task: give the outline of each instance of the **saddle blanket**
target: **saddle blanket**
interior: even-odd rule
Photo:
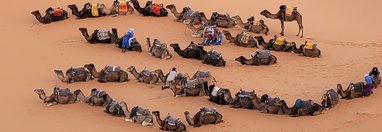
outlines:
[[[98,30],[97,36],[98,40],[105,40],[110,39],[110,34],[109,36],[110,31],[106,29],[102,29]]]
[[[150,12],[151,10],[151,12],[157,14],[155,15],[160,15],[161,9],[161,5],[156,3],[153,3],[151,6]]]
[[[57,7],[53,9],[54,16],[58,17],[62,16],[63,11],[62,10],[60,7]]]
[[[96,4],[92,4],[91,10],[92,16],[99,16],[98,7],[98,3]]]
[[[284,44],[285,40],[285,38],[283,37],[278,37],[275,42],[276,45],[280,45]]]
[[[122,14],[127,12],[128,7],[125,0],[121,0],[119,1],[119,5],[118,9],[119,13],[121,13]]]

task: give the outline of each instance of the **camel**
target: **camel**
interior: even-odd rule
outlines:
[[[218,27],[226,28],[230,28],[236,26],[236,22],[232,19],[231,18],[229,14],[227,13],[224,15],[219,14],[216,12],[213,13],[210,20],[208,19],[207,18],[205,14],[203,13],[205,12],[200,12],[199,15],[200,13],[200,18],[202,22],[207,24],[210,25],[216,25]]]
[[[143,70],[139,73],[137,72],[135,67],[133,66],[129,66],[131,67],[127,68],[127,71],[131,73],[139,82],[142,82],[148,84],[153,84],[158,83],[160,78],[158,77],[158,73],[154,71],[150,71],[146,69]]]
[[[177,18],[173,21],[181,22],[185,22],[183,21],[187,20],[191,21],[194,25],[200,24],[198,23],[201,23],[200,15],[199,11],[194,11],[189,7],[184,7],[181,12],[178,12],[175,5],[173,4],[169,4],[171,5],[167,5],[166,8],[170,10],[174,15]]]
[[[277,57],[269,53],[269,50],[267,53],[267,50],[262,50],[264,51],[256,51],[255,55],[250,58],[252,59],[247,59],[243,56],[241,56],[235,59],[235,61],[237,61],[244,65],[252,65],[256,66],[265,65],[271,65],[277,63]]]
[[[239,92],[235,94],[235,98],[233,100],[231,108],[240,108],[253,109],[255,108],[254,104],[252,100],[253,100],[254,97],[255,99],[255,93],[254,89],[253,91],[245,91],[240,89],[240,91]],[[265,106],[264,107],[265,109]]]
[[[204,57],[207,53],[208,52],[204,50],[203,46],[200,46],[191,41],[190,45],[188,46],[183,50],[181,50],[179,45],[178,43],[170,44],[170,47],[173,47],[174,51],[180,56],[186,58],[191,58],[201,60],[203,60]]]
[[[125,15],[128,13],[130,13],[130,14],[134,12],[134,8],[128,3],[131,1],[119,0],[115,0],[112,5],[110,9],[110,13],[109,14],[110,16]]]
[[[150,55],[163,59],[171,59],[172,57],[172,56],[169,51],[166,44],[165,43],[161,43],[158,39],[154,39],[154,41],[152,45],[151,44],[149,36],[148,38],[147,36],[146,40],[149,52]]]
[[[281,30],[282,30],[280,34],[283,36],[284,36],[284,22],[298,21],[297,22],[297,23],[299,27],[299,31],[297,35],[295,36],[299,36],[301,31],[301,39],[303,36],[303,32],[302,15],[297,11],[297,7],[293,7],[293,9],[291,9],[285,6],[285,5],[281,5],[283,6],[280,6],[280,10],[277,14],[273,14],[271,13],[267,10],[263,10],[260,14],[266,17],[266,18],[275,19],[279,19],[281,23]],[[286,10],[292,10],[289,16],[286,12]]]
[[[191,21],[185,21],[184,23],[186,24],[187,28],[191,30],[192,32],[192,37],[202,37],[204,33],[205,25],[199,26],[200,27],[195,27]]]
[[[88,81],[92,79],[92,77],[89,71],[86,69],[82,67],[78,68],[71,68],[66,71],[66,77],[63,73],[62,70],[54,70],[54,71],[60,81],[67,83],[72,83],[82,81]]]
[[[251,22],[246,23],[245,24],[242,20],[240,16],[236,15],[237,16],[233,16],[232,18],[237,24],[238,25],[243,29],[246,29],[247,31],[256,33],[263,34],[267,35],[269,31],[269,30],[268,26],[264,23],[264,20],[259,20],[255,23],[254,24],[256,25],[251,24]]]
[[[217,124],[223,122],[222,118],[223,118],[222,114],[216,111],[216,108],[212,109],[207,109],[209,108],[202,107],[191,119],[190,115],[191,114],[187,111],[184,112],[186,119],[189,125],[196,127],[199,127],[206,124]]]
[[[215,104],[226,105],[232,104],[233,100],[233,98],[232,98],[230,90],[226,88],[220,88],[215,85],[210,85],[208,89],[209,93],[209,101],[212,102],[217,103]]]
[[[226,38],[229,42],[230,43],[232,43],[238,46],[251,48],[258,47],[258,43],[255,37],[255,36],[248,34],[244,32],[242,32],[238,34],[234,37],[233,37],[229,31],[225,30],[222,31]]]
[[[259,45],[263,46],[265,50],[270,50],[279,51],[290,52],[292,49],[293,45],[297,45],[296,44],[295,42],[290,42],[286,41],[284,37],[277,37],[275,34],[274,38],[269,40],[267,44],[262,36],[257,36],[255,37],[259,44]]]
[[[187,131],[186,128],[185,124],[182,123],[179,118],[175,118],[169,115],[171,114],[168,114],[166,118],[163,121],[160,116],[160,112],[158,111],[153,111],[152,113],[156,118],[157,122],[159,125],[160,130],[171,131],[180,132]]]
[[[131,0],[136,11],[137,10],[141,15],[146,16],[148,16],[163,17],[168,15],[167,9],[163,8],[163,4],[152,3],[152,1],[148,1],[145,6],[144,8],[141,8],[139,3],[138,0]]]
[[[346,98],[347,99],[352,99],[358,97],[362,97],[363,95],[363,91],[365,84],[363,82],[360,82],[356,83],[350,83],[347,89],[345,90],[344,91],[341,84],[337,84],[337,92],[341,97],[342,99]]]
[[[80,89],[74,91],[74,94],[77,95],[79,100],[86,104],[93,106],[101,106],[105,107],[113,101],[113,100],[106,91],[102,91],[98,90],[95,88],[94,87],[91,91],[91,93],[87,98]]]
[[[44,103],[48,103],[47,106],[51,106],[59,104],[71,104],[76,102],[77,100],[77,95],[76,95],[69,91],[71,90],[67,88],[63,89],[56,87],[53,89],[53,93],[49,96],[46,95],[43,89],[35,89],[34,91],[39,97],[43,102]]]
[[[43,24],[49,24],[49,23],[58,21],[65,20],[69,18],[68,16],[68,12],[65,10],[59,7],[55,8],[50,7],[44,12],[46,12],[45,16],[42,16],[38,9],[37,10],[30,13],[35,16],[35,17],[38,21],[39,22]]]
[[[197,82],[203,83],[205,82],[209,84],[215,84],[216,82],[216,80],[214,76],[213,77],[209,71],[206,72],[202,71],[197,70],[199,71],[196,71],[194,75],[190,78],[191,80],[196,79],[199,81]]]
[[[128,81],[128,75],[126,71],[121,70],[119,66],[107,66],[99,72],[98,73],[94,65],[95,64],[85,64],[84,67],[85,67],[90,71],[91,75],[95,78],[99,78],[99,80],[98,81],[102,83],[111,82],[123,82]]]
[[[266,105],[262,112],[273,114],[279,114],[283,111],[279,110],[281,109],[281,104],[280,100],[281,101],[279,97],[275,97],[275,98],[268,97],[268,96],[269,95],[265,94],[261,97],[264,99],[264,103],[263,101],[262,103],[260,99],[259,101],[257,97],[253,98],[256,99],[256,103],[254,100],[254,104],[256,108],[257,104],[265,103]]]
[[[90,37],[87,30],[87,28],[79,28],[79,29],[84,37],[89,43],[94,44],[98,43],[111,44],[117,44],[119,38],[118,37],[117,29],[116,28],[112,28],[111,33],[109,30],[105,29],[97,29],[93,32]]]
[[[122,117],[128,117],[130,115],[130,111],[129,113],[128,108],[126,102],[122,101],[121,102],[113,101],[112,102],[108,104],[105,108],[104,112],[108,114],[110,114],[114,116],[120,117],[124,116]]]
[[[175,97],[184,96],[199,96],[208,95],[207,93],[208,87],[208,83],[206,82],[202,83],[197,80],[199,79],[188,80],[190,79],[182,79],[182,80],[179,80],[175,81],[171,82],[169,87],[173,92]],[[180,81],[181,85],[181,87],[179,88],[177,88],[177,85],[179,82]]]
[[[225,67],[226,63],[226,62],[223,58],[221,54],[221,53],[216,52],[215,50],[210,50],[212,51],[208,51],[206,56],[204,58],[202,62],[203,64],[207,64],[218,67]]]
[[[131,114],[126,114],[130,116],[124,121],[131,122],[133,122],[141,124],[144,126],[153,126],[153,118],[154,118],[151,114],[151,112],[147,109],[141,108],[143,107],[136,106],[131,109],[131,112],[127,111]]]
[[[295,44],[292,44],[292,51],[297,54],[302,54],[303,56],[314,57],[318,57],[322,54],[321,53],[320,49],[317,48],[317,44],[311,44],[313,45],[308,44],[310,45],[304,44],[300,45],[300,46],[298,49]],[[306,48],[309,47],[311,48]]]
[[[98,4],[100,3],[94,4],[86,3],[81,11],[79,11],[77,6],[74,4],[68,5],[68,8],[70,8],[72,12],[72,14],[76,16],[77,18],[75,19],[82,19],[90,17],[100,17],[105,16],[107,15],[106,10],[106,6],[103,4]]]
[[[283,100],[280,101],[281,107],[281,114],[287,114],[293,117],[303,116],[307,115],[311,115],[313,116],[321,114],[324,108],[318,104],[313,102],[312,100],[303,100],[297,99],[296,102],[300,102],[299,105],[300,106],[296,106],[297,103],[292,107],[291,108],[287,106],[286,102]]]
[[[329,89],[331,90],[327,90],[323,95],[321,99],[322,100],[321,104],[324,108],[328,110],[329,109],[333,108],[335,105],[339,103],[340,99],[338,93],[333,89]]]

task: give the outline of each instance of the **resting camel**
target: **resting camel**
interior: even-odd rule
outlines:
[[[54,71],[60,81],[67,83],[72,83],[82,81],[88,81],[92,79],[92,77],[89,71],[86,69],[82,67],[78,68],[71,68],[66,71],[66,77],[61,70],[54,70]]]
[[[102,83],[111,82],[123,82],[128,81],[128,75],[126,71],[121,70],[119,66],[107,66],[99,72],[98,73],[94,65],[95,64],[85,64],[84,67],[86,67],[90,72],[94,78],[99,78],[99,80],[98,81]]]
[[[181,22],[185,22],[183,21],[188,20],[190,21],[195,25],[199,24],[200,22],[201,24],[200,13],[199,11],[194,11],[189,7],[184,7],[181,12],[178,12],[175,5],[173,4],[169,4],[171,5],[167,5],[166,8],[170,10],[174,15],[177,18],[173,21]]]
[[[191,41],[190,45],[188,46],[183,50],[181,50],[179,45],[178,43],[170,44],[170,47],[173,47],[174,51],[180,56],[184,58],[192,58],[200,60],[203,60],[204,57],[207,53],[208,52],[204,50],[203,46],[200,46]]]
[[[99,17],[106,16],[106,8],[104,4],[98,4],[100,3],[94,4],[86,3],[81,11],[79,11],[77,6],[75,4],[69,5],[67,6],[72,10],[72,14],[76,16],[78,18],[76,19],[81,19],[91,17]]]
[[[50,24],[48,23],[64,20],[69,18],[68,16],[68,12],[65,10],[59,7],[55,8],[50,7],[44,12],[46,13],[45,16],[42,16],[38,9],[37,10],[30,13],[35,16],[35,17],[38,21],[39,22],[43,24]]]
[[[163,9],[163,4],[152,3],[152,1],[149,1],[146,3],[144,8],[141,8],[139,3],[138,0],[131,0],[135,9],[142,15],[145,16],[151,16],[160,17],[167,16],[168,14],[167,10],[164,7]]]
[[[236,24],[234,20],[232,19],[231,18],[229,14],[228,13],[225,15],[218,14],[217,12],[214,12],[211,17],[211,19],[207,19],[206,14],[205,16],[204,12],[200,12],[199,15],[200,13],[200,18],[203,23],[210,25],[216,25],[218,27],[226,28],[230,28],[236,26]]]
[[[166,118],[163,121],[160,116],[160,112],[158,111],[153,111],[152,113],[156,118],[157,122],[159,125],[160,130],[171,131],[180,132],[187,131],[186,128],[185,124],[182,123],[179,118],[175,118],[171,116],[168,114]]]
[[[348,99],[352,99],[357,97],[361,97],[363,96],[363,92],[365,91],[363,91],[365,84],[363,82],[360,82],[356,83],[350,83],[347,89],[345,90],[344,91],[341,84],[337,84],[337,93],[341,96],[342,100],[344,98]]]
[[[225,30],[222,31],[225,36],[226,39],[229,40],[229,43],[232,43],[238,46],[244,47],[255,48],[253,47],[258,47],[258,43],[255,37],[255,36],[248,34],[244,32],[242,32],[238,34],[234,37],[233,37],[229,31]]]
[[[110,13],[109,14],[110,16],[125,15],[128,13],[130,13],[130,14],[134,12],[134,8],[128,3],[131,1],[119,0],[114,0],[114,1],[110,9]]]
[[[192,37],[202,37],[204,32],[205,26],[207,25],[198,26],[200,27],[195,27],[191,21],[185,21],[185,23],[188,29],[190,29],[192,32]]]
[[[215,85],[210,85],[208,89],[209,93],[209,101],[212,102],[217,103],[215,104],[225,105],[229,105],[233,103],[233,98],[232,98],[230,90],[226,88],[220,88]]]
[[[131,67],[127,68],[127,71],[131,73],[139,82],[142,82],[148,84],[152,84],[159,83],[159,79],[161,78],[158,77],[158,73],[154,71],[150,71],[146,69],[142,70],[139,74],[136,70],[135,66],[129,66]]]
[[[339,103],[340,99],[338,93],[333,89],[329,89],[331,90],[327,90],[323,95],[321,99],[322,100],[321,103],[322,106],[327,109],[331,109],[332,108]]]
[[[43,89],[35,89],[34,91],[39,97],[43,102],[44,103],[48,103],[47,106],[52,106],[58,104],[68,104],[75,103],[77,100],[77,95],[76,95],[69,91],[71,90],[67,88],[63,89],[56,87],[53,89],[53,93],[49,96],[46,95]]]
[[[256,33],[263,34],[267,35],[269,31],[269,30],[268,26],[264,23],[264,20],[259,20],[255,22],[244,23],[241,18],[240,16],[236,15],[237,16],[233,16],[232,18],[237,24],[238,25],[242,28],[247,30],[247,31]],[[251,24],[252,23],[254,24]]]
[[[303,36],[303,32],[302,15],[297,11],[297,7],[293,7],[293,9],[286,7],[288,6],[282,5],[281,4],[279,12],[277,14],[273,14],[268,11],[269,10],[263,10],[260,14],[266,17],[267,18],[273,19],[277,19],[280,20],[281,24],[281,28],[282,30],[280,34],[283,36],[284,36],[284,22],[287,21],[285,22],[297,21],[299,27],[299,31],[297,35],[295,36],[299,36],[301,31],[301,39]]]
[[[252,59],[247,59],[243,56],[241,56],[235,59],[235,61],[237,61],[244,65],[252,65],[256,66],[265,65],[271,65],[277,63],[277,57],[273,55],[267,50],[264,50],[260,51],[255,51],[255,54],[250,58]]]
[[[187,111],[184,112],[186,119],[189,125],[196,127],[199,127],[203,125],[210,124],[217,124],[223,122],[222,118],[223,118],[222,114],[218,113],[214,107],[214,109],[210,109],[203,107],[191,118],[190,115],[191,114]]]
[[[255,108],[254,104],[252,100],[256,97],[255,93],[254,89],[253,91],[245,91],[240,89],[240,91],[239,92],[235,94],[235,99],[234,97],[233,101],[231,105],[233,105],[230,107],[235,108],[240,108],[253,109]],[[265,105],[264,105],[262,109],[266,108],[265,107]]]
[[[91,91],[90,95],[87,98],[80,89],[74,91],[74,94],[77,95],[79,100],[86,104],[93,106],[101,106],[105,107],[113,101],[113,100],[106,91],[102,91],[95,88],[94,87]]]
[[[263,46],[265,50],[270,50],[279,51],[290,52],[292,49],[293,45],[297,45],[296,44],[295,42],[289,42],[283,37],[277,37],[275,34],[274,38],[269,40],[267,44],[262,36],[257,36],[255,37],[257,40],[259,44],[259,45]]]
[[[287,114],[293,117],[309,115],[311,115],[313,116],[321,114],[324,108],[318,104],[313,102],[312,100],[303,100],[297,99],[296,102],[300,102],[299,105],[299,106],[295,104],[293,107],[289,108],[284,100],[279,101],[281,102],[281,114]]]
[[[153,124],[153,119],[154,121],[153,117],[154,118],[149,110],[150,109],[145,109],[141,107],[137,106],[136,106],[131,109],[131,111],[130,113],[127,109],[127,111],[129,116],[125,121],[137,123],[142,124],[144,126],[152,126]]]
[[[298,49],[295,44],[293,45],[292,43],[292,51],[297,54],[302,54],[303,56],[314,57],[319,57],[321,55],[321,51],[320,50],[317,46],[317,44],[308,44],[310,45],[304,44],[300,45],[300,46]]]
[[[88,33],[87,28],[79,28],[79,29],[84,37],[89,43],[94,44],[98,43],[113,44],[117,44],[119,39],[118,36],[117,29],[113,27],[111,31],[107,29],[98,29],[94,30],[94,31],[91,35],[91,37]]]
[[[203,64],[207,64],[218,67],[225,67],[226,63],[227,62],[223,59],[222,54],[217,52],[218,51],[212,50],[210,51],[208,51],[206,56],[204,58],[202,62]]]
[[[183,80],[178,80],[171,82],[169,87],[173,92],[175,97],[184,96],[199,96],[208,95],[207,93],[208,88],[208,84],[209,83],[205,82],[202,83],[197,80],[199,79],[188,80],[190,79],[181,79]],[[180,89],[179,87],[178,89],[177,85],[179,82],[181,85]]]
[[[128,108],[126,102],[122,101],[121,102],[113,101],[112,102],[108,104],[105,108],[104,112],[108,114],[110,114],[114,116],[121,117],[121,116],[126,117],[128,117],[130,115],[130,111],[129,113]]]
[[[150,39],[148,36],[146,40],[149,52],[150,55],[163,59],[171,59],[172,57],[172,56],[168,50],[167,45],[165,43],[161,43],[158,39],[154,39],[154,41],[152,45],[151,44]]]

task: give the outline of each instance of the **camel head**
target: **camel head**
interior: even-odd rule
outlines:
[[[260,12],[260,14],[266,17],[269,15],[267,14],[271,14],[268,10],[264,10]]]
[[[340,94],[340,91],[343,91],[342,85],[341,84],[337,84],[337,93]]]
[[[185,111],[184,113],[187,117],[188,115],[189,117],[190,113],[189,111]]]
[[[54,70],[54,73],[58,75],[61,74],[63,74],[62,70]]]
[[[83,92],[79,89],[75,90],[73,93],[74,95],[78,95]]]
[[[158,111],[154,111],[151,113],[155,116],[159,116],[160,114],[160,112]]]
[[[72,10],[73,11],[74,10],[78,10],[77,6],[74,4],[70,4],[72,5],[68,5],[68,8]]]
[[[39,10],[37,10],[30,13],[33,14],[35,16],[41,16],[41,12],[40,14]]]
[[[179,47],[179,44],[177,43],[173,43],[175,44],[170,44],[170,47]]]
[[[136,70],[135,66],[131,66],[127,68],[127,71],[131,72],[135,70]]]
[[[241,56],[237,58],[236,57],[235,61],[242,62],[240,61],[245,60],[245,57],[244,56]]]
[[[85,28],[82,27],[78,29],[83,33],[87,31],[87,28]]]
[[[36,89],[33,91],[39,95],[46,95],[43,89]]]
[[[329,108],[331,106],[329,98],[328,93],[327,93],[323,94],[323,95],[321,99],[322,101],[321,100],[321,105],[325,108]]]
[[[324,107],[316,103],[313,104],[313,109],[315,110],[313,114],[314,115],[318,115],[322,113],[324,109]]]
[[[167,5],[166,8],[170,10],[175,9],[176,8],[174,4],[169,4],[171,5]]]
[[[90,63],[91,64],[85,64],[84,67],[88,69],[94,69],[95,68],[94,64]]]

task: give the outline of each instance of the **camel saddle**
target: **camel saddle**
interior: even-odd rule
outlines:
[[[151,72],[149,70],[145,69],[146,70],[142,70],[140,74],[142,76],[150,76],[151,74]]]
[[[195,79],[191,80],[185,80],[182,85],[183,88],[196,88],[196,87],[199,83],[198,79]]]
[[[211,94],[211,95],[216,97],[217,96],[220,89],[219,87],[215,86],[212,91]]]
[[[249,39],[251,35],[244,32],[242,32],[240,38],[239,37],[239,42],[243,44],[248,44]]]
[[[212,114],[216,114],[217,113],[216,108],[208,109],[209,108],[202,107],[200,110],[202,115]]]
[[[71,68],[66,71],[66,75],[76,76],[77,75],[86,73],[86,69],[82,67],[78,67],[80,68]]]
[[[92,97],[101,98],[106,95],[107,95],[106,91],[95,90],[97,91],[93,91],[91,94]]]
[[[328,98],[332,100],[336,100],[338,98],[338,94],[337,93],[334,89],[331,89],[326,92],[328,93],[326,93]]]
[[[113,101],[112,101],[107,108],[107,111],[116,115],[121,115],[123,112],[122,107],[117,103],[119,102]]]
[[[128,7],[125,0],[119,0],[118,11],[120,14],[123,14],[127,12],[128,8]]]
[[[285,11],[285,15],[289,17],[292,15],[293,11],[293,7],[289,6],[284,6],[286,7]]]
[[[271,106],[275,106],[277,101],[280,101],[280,98],[278,97],[273,98],[269,97],[265,102],[267,105]]]
[[[118,66],[111,66],[107,65],[101,70],[105,73],[112,72],[118,72],[122,69]]]
[[[251,25],[259,26],[260,24],[260,20],[256,19],[254,19],[253,23],[252,21],[253,24]]]
[[[165,119],[165,123],[169,124],[167,125],[175,126],[179,126],[180,123],[179,118],[175,118],[170,116],[169,114]]]
[[[191,44],[186,48],[196,50],[198,49],[198,45],[194,43]]]
[[[257,56],[261,59],[268,59],[270,55],[270,51],[268,50],[262,50],[260,51],[255,51],[257,52]]]
[[[354,91],[357,93],[363,93],[363,84],[360,82],[356,83],[353,83],[349,85],[353,85]]]
[[[295,103],[294,107],[298,108],[302,108],[303,103],[302,105],[303,101],[301,99],[297,99],[295,102]]]
[[[132,116],[131,114],[130,117],[137,116],[143,116],[141,115],[145,116],[150,115],[150,111],[147,109],[143,109],[142,107],[136,106],[133,108],[132,109],[132,113],[131,111]]]
[[[99,29],[97,33],[97,39],[100,40],[105,40],[110,39],[110,31],[107,29]]]
[[[304,45],[304,49],[308,49],[309,50],[313,49],[314,45],[313,43],[309,42],[308,42]]]
[[[98,3],[94,4],[92,4],[91,9],[92,16],[99,16],[98,7]]]
[[[57,7],[53,9],[53,12],[54,16],[58,17],[62,16],[63,12],[63,10],[59,7]]]
[[[157,3],[152,3],[151,6],[150,12],[157,14],[155,15],[160,15],[161,9],[161,5]]]
[[[56,87],[55,87],[53,91],[54,91],[54,94],[61,96],[69,96],[70,94],[70,89],[67,88],[63,89]]]
[[[195,78],[202,78],[209,77],[210,76],[210,72],[197,71],[194,75]]]
[[[285,42],[285,37],[280,37],[282,36],[278,37],[277,37],[275,41],[275,44],[278,45],[283,45]]]
[[[208,52],[208,55],[213,59],[217,59],[217,60],[221,59],[221,53],[216,52],[218,51],[213,50],[213,51]]]
[[[241,98],[246,98],[244,97],[253,98],[255,93],[256,92],[252,91],[250,92],[241,90],[235,95]]]

